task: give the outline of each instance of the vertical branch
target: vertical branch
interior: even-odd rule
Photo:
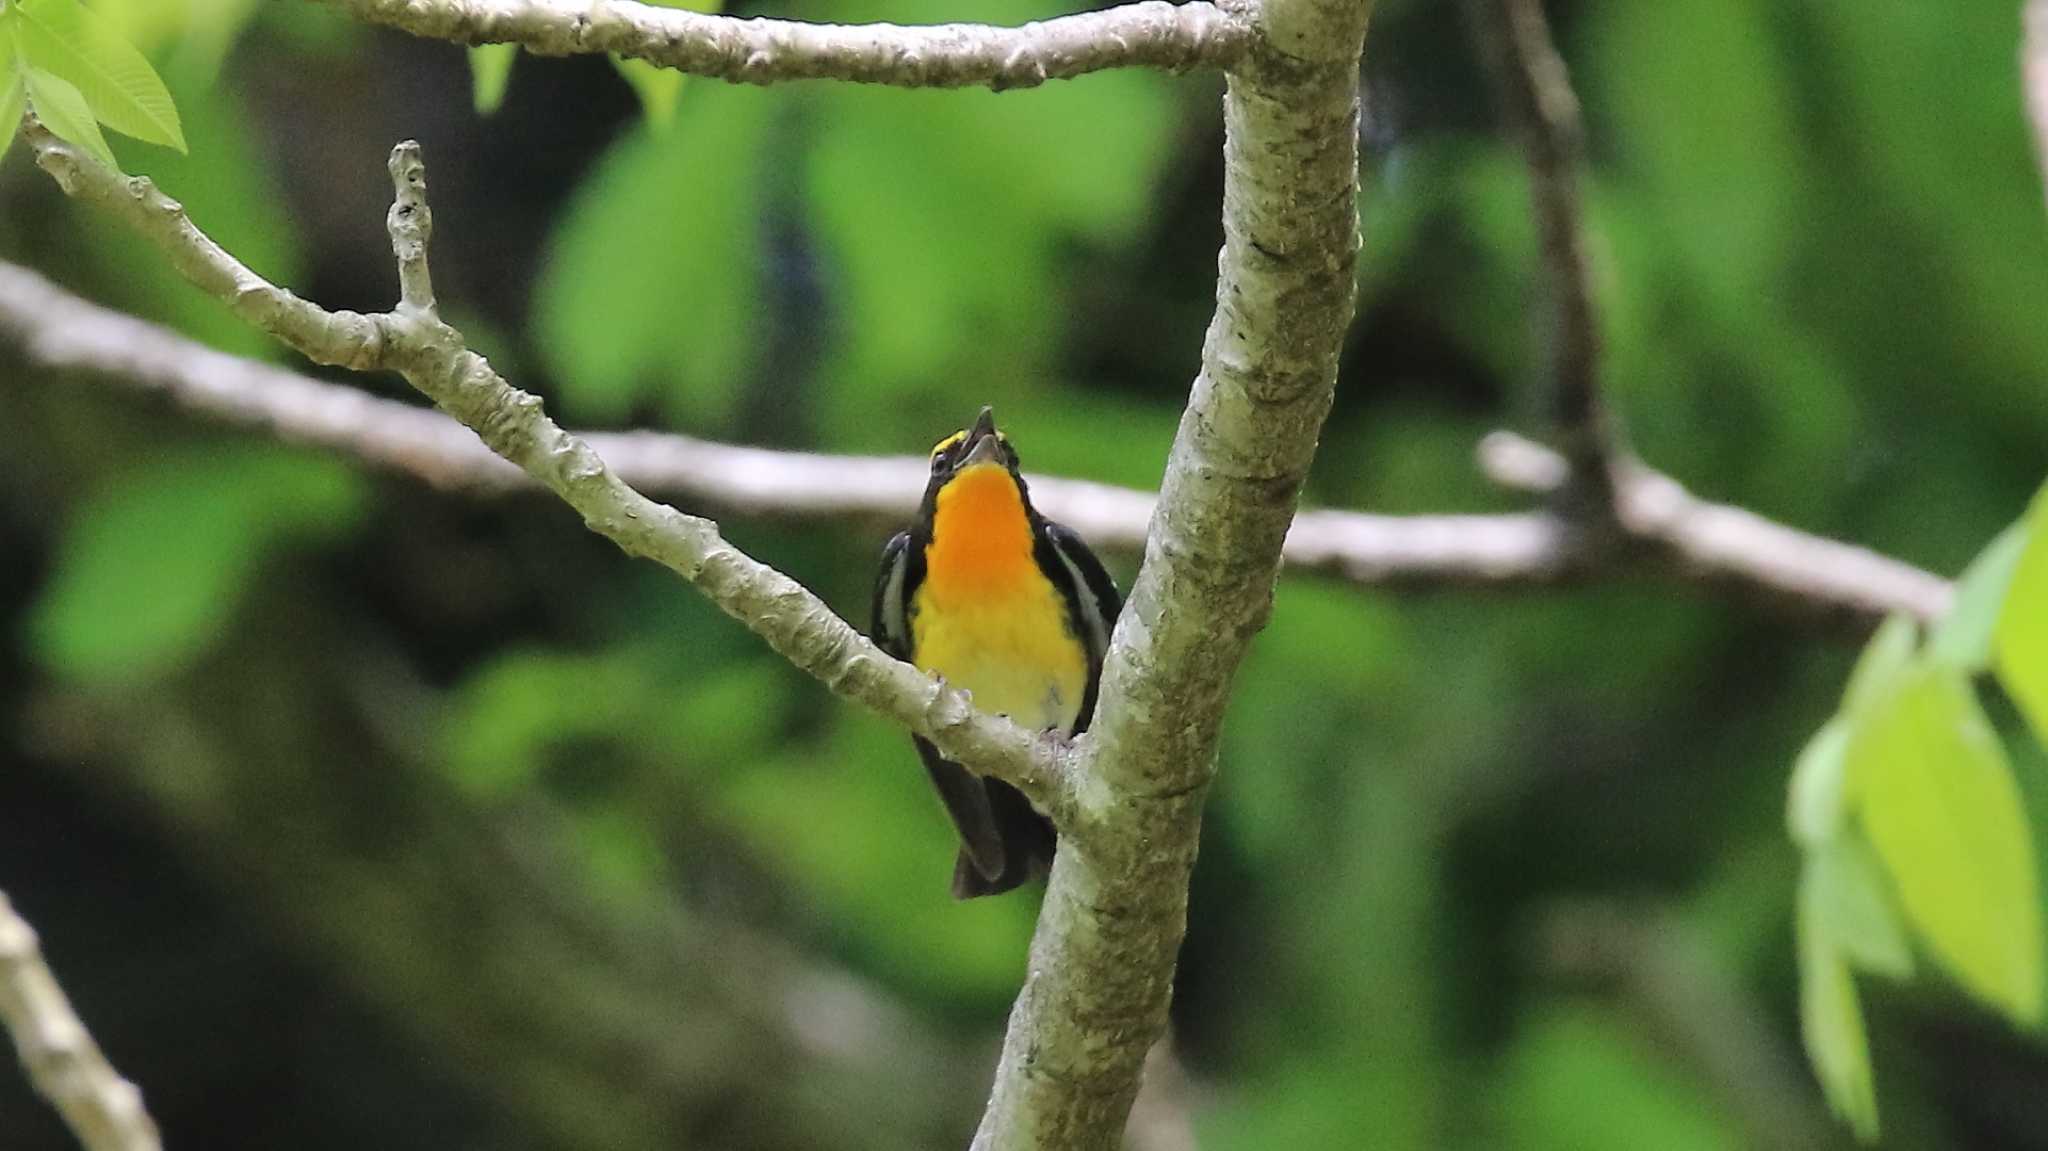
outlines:
[[[974,1145],[977,1151],[1114,1148],[1147,1051],[1164,1029],[1198,841],[1203,800],[1214,770],[1220,719],[1238,664],[1270,610],[1283,541],[1334,390],[1339,352],[1353,312],[1357,248],[1358,70],[1369,6],[1364,0],[1270,0],[1259,11],[1261,40],[1250,61],[1231,75],[1225,104],[1226,174],[1217,308],[1152,519],[1145,558],[1104,664],[1100,710],[1081,747],[1077,810],[1064,832],[1031,948],[1028,976],[1012,1014],[992,1097]]]
[[[1529,173],[1531,206],[1539,241],[1543,305],[1538,318],[1545,345],[1550,411],[1571,476],[1562,493],[1576,521],[1611,528],[1619,515],[1614,470],[1621,440],[1602,401],[1600,386],[1602,348],[1597,307],[1583,224],[1579,181],[1584,149],[1580,108],[1565,65],[1554,44],[1540,0],[1467,0],[1466,15],[1495,86],[1504,117],[1523,151]]]
[[[394,200],[387,214],[387,230],[391,240],[400,278],[400,308],[431,317],[437,313],[428,258],[428,248],[432,230],[432,217],[426,194],[424,165],[419,144],[409,139],[396,146],[389,157],[387,167],[394,186]]]
[[[0,1021],[11,1035],[34,1087],[57,1108],[86,1151],[160,1151],[161,1143],[155,1124],[144,1108],[139,1090],[113,1069],[70,1004],[42,957],[36,932],[15,911],[4,893],[0,893]]]

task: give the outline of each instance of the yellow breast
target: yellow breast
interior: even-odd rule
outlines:
[[[1088,675],[1086,649],[1070,629],[1065,602],[1035,562],[1028,518],[1015,483],[1001,466],[984,465],[963,471],[939,491],[924,579],[912,600],[911,626],[915,664],[972,693],[976,706],[1032,727],[1070,730],[1079,715]]]

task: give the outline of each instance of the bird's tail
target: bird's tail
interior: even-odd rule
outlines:
[[[951,894],[962,900],[1007,892],[1049,870],[1057,841],[1052,823],[1034,809],[1020,792],[999,781],[985,780],[990,806],[1002,848],[1001,866],[993,876],[984,872],[965,848],[957,855]]]

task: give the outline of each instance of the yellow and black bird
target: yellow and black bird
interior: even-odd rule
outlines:
[[[973,426],[939,442],[931,451],[931,475],[916,522],[886,546],[873,600],[873,633],[883,650],[970,692],[976,707],[1030,727],[1072,734],[1086,729],[1094,710],[1103,659],[1121,603],[1120,592],[1097,558],[1075,533],[1034,511],[1013,449],[985,406]],[[962,841],[951,886],[960,899],[1009,891],[1049,867],[1055,844],[1053,825],[1010,785],[977,777],[917,737],[917,748]]]

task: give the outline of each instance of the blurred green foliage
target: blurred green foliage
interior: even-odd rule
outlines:
[[[31,622],[31,642],[52,671],[80,678],[151,676],[186,660],[216,638],[269,550],[343,535],[363,513],[363,480],[340,463],[255,443],[164,456],[120,478],[97,500],[81,504],[59,548],[56,579],[46,588]]]
[[[1289,576],[1231,704],[1174,1017],[1204,1148],[1703,1148],[1824,1145],[1840,1136],[1797,1056],[1802,1024],[1838,1100],[1881,1099],[1888,1148],[2044,1148],[2048,1052],[1972,994],[2029,1019],[2026,962],[1983,962],[2039,920],[2040,882],[2016,878],[2048,807],[2038,747],[2048,655],[2044,546],[2003,535],[2048,470],[2048,223],[2019,112],[2013,6],[1609,2],[1553,7],[1589,120],[1589,202],[1613,401],[1642,454],[1703,493],[1954,573],[1997,538],[1928,645],[1889,633],[1891,673],[1851,679],[1852,643],[1741,599],[1634,582],[1557,592],[1396,594]],[[662,574],[627,562],[539,499],[480,505],[205,425],[149,399],[22,371],[0,347],[0,546],[7,554],[0,738],[0,884],[41,923],[72,989],[181,1145],[613,1147],[660,1130],[662,1146],[958,1145],[1003,1013],[1024,968],[1032,900],[949,901],[950,833],[900,732],[832,700]],[[436,275],[449,309],[566,420],[828,449],[915,452],[994,402],[1031,467],[1142,486],[1157,483],[1213,300],[1220,140],[1213,80],[1116,73],[1005,95],[691,82],[635,92],[602,60],[500,59],[495,113],[460,49],[358,28],[327,6],[227,0],[93,0],[165,77],[192,155],[116,138],[112,149],[257,270],[334,307],[389,306],[383,157],[393,139],[422,137],[435,170]],[[1310,498],[1390,512],[1498,508],[1469,451],[1494,426],[1539,427],[1528,194],[1450,6],[1385,0],[1369,48],[1361,308]],[[727,926],[830,966],[915,1020],[939,1126],[891,1127],[912,1093],[809,1085],[819,1134],[752,1101],[815,1054],[753,1043],[730,976],[667,977],[662,948],[717,947]],[[282,357],[110,225],[56,196],[17,151],[0,168],[0,255],[242,354]],[[881,530],[734,520],[730,535],[860,618]],[[1637,909],[1697,998],[1665,995],[1628,939],[1582,938],[1623,970],[1588,986],[1542,943],[1577,900]],[[737,15],[1020,22],[1055,11],[1035,1],[838,0]],[[268,1111],[213,1105],[260,1063],[348,1090],[272,1092]],[[147,930],[79,895],[104,875],[182,911]],[[297,1034],[272,1023],[317,1003],[349,1003],[377,1024]],[[39,1116],[9,1147],[67,1145],[3,1075],[0,1112]],[[222,952],[291,967],[284,1004]],[[664,924],[627,946],[589,925],[609,915]],[[1856,730],[1857,697],[1908,729],[1895,738]],[[524,886],[504,858],[552,860],[549,883]],[[640,1013],[610,997],[666,989],[677,999]],[[836,1020],[815,996],[778,1014]],[[1955,808],[1951,775],[1988,781]]]

